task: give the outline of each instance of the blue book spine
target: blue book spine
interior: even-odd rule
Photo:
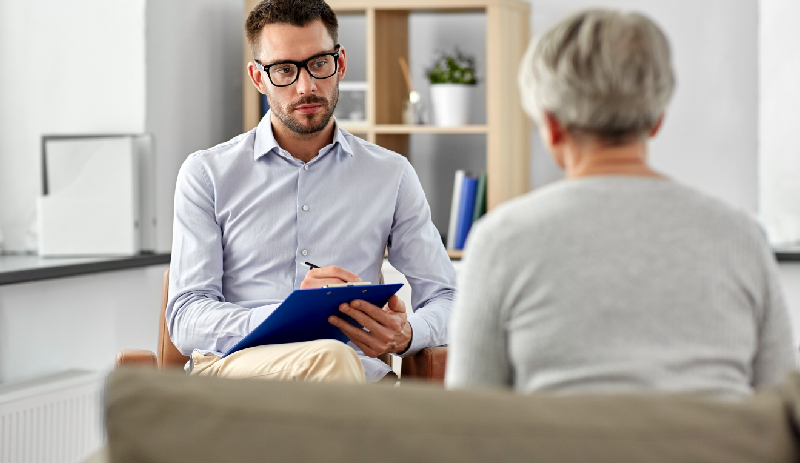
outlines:
[[[459,250],[463,249],[470,229],[473,221],[473,215],[476,198],[478,179],[473,177],[464,176],[458,214],[458,220],[455,244],[455,249]]]

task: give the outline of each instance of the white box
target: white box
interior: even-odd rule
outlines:
[[[142,249],[153,249],[155,238],[155,208],[152,184],[153,162],[150,136],[145,135],[66,137],[43,137],[43,195],[37,200],[39,256],[137,255]]]

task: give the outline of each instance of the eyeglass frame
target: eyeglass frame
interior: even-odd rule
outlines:
[[[306,70],[309,76],[315,79],[322,80],[330,78],[338,72],[338,60],[340,56],[340,44],[335,44],[335,52],[321,53],[299,62],[293,61],[282,61],[270,64],[265,66],[255,59],[253,60],[257,68],[261,71],[265,72],[271,84],[276,87],[287,87],[292,85],[297,82],[302,69]],[[272,80],[269,70],[272,66],[281,65],[285,65],[288,64],[292,64],[296,66],[298,70],[294,79],[291,83],[283,85],[277,85]],[[308,62],[323,56],[332,56],[334,59],[334,69],[333,73],[326,77],[317,77],[313,75],[308,67]]]

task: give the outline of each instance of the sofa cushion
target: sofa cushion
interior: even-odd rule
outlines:
[[[347,385],[190,377],[182,374],[123,368],[109,375],[106,396],[107,425],[111,462],[173,462],[316,461],[334,463],[390,461],[482,462],[505,461],[568,462],[789,462],[796,458],[785,402],[778,393],[765,393],[740,401],[720,401],[676,395],[524,396],[505,391],[448,391],[432,386],[405,384],[401,387],[373,385]]]

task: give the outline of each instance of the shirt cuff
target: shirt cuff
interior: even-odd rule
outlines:
[[[363,354],[359,354],[359,358],[365,371],[365,379],[367,383],[372,383],[381,380],[391,369],[388,365],[381,360],[376,358],[372,358],[368,357]]]
[[[423,318],[415,313],[409,314],[407,319],[412,329],[412,339],[406,351],[399,355],[402,357],[412,356],[416,354],[422,349],[430,346],[431,329],[427,321]]]
[[[279,306],[280,306],[280,303],[276,303],[274,304],[269,304],[252,309],[250,316],[248,328],[248,333],[244,333],[246,335],[253,331],[257,327]]]

